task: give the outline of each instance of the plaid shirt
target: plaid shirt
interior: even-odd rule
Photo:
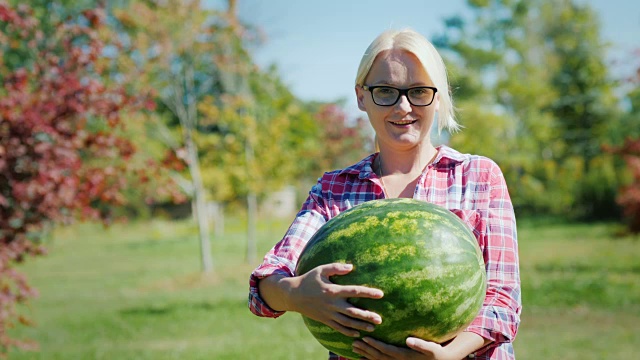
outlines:
[[[503,175],[496,163],[485,157],[460,153],[446,146],[441,146],[434,162],[427,167],[419,179],[413,197],[448,208],[469,225],[477,239],[483,254],[487,276],[487,288],[486,297],[479,315],[466,330],[493,341],[488,346],[469,356],[478,359],[506,360],[515,358],[512,342],[516,335],[520,320],[521,302],[516,225],[513,208]],[[256,316],[277,317],[283,314],[270,308],[259,296],[257,285],[259,279],[275,274],[293,276],[297,261],[306,243],[321,226],[336,215],[352,207],[364,202],[385,197],[380,178],[373,172],[372,165],[377,154],[372,154],[354,165],[344,169],[325,173],[311,190],[307,199],[283,238],[265,255],[263,263],[254,270],[250,278],[249,308]],[[344,359],[334,354],[330,354],[330,359]]]

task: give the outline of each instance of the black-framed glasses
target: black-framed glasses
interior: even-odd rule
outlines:
[[[414,106],[421,106],[421,107],[430,105],[434,100],[437,88],[428,86],[410,87],[412,88],[401,89],[389,86],[371,86],[363,85],[362,89],[371,93],[373,101],[376,105],[383,106],[391,106],[395,105],[402,95],[406,96],[410,104]]]

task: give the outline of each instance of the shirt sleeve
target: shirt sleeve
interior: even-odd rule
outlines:
[[[521,305],[521,295],[519,271],[519,264],[515,215],[504,177],[498,166],[493,162],[490,179],[489,209],[478,209],[478,218],[473,221],[473,229],[483,254],[487,278],[487,288],[485,300],[479,314],[466,330],[477,334],[493,342],[477,353],[481,354],[503,343],[512,342],[516,335],[520,321]]]
[[[281,241],[276,244],[265,256],[262,263],[252,273],[250,277],[250,287],[248,304],[249,308],[255,315],[275,318],[281,316],[284,312],[276,311],[269,307],[260,296],[258,289],[258,283],[260,279],[277,274],[289,277],[294,276],[297,261],[307,242],[327,220],[327,213],[322,196],[322,188],[320,180],[311,190],[307,199]]]

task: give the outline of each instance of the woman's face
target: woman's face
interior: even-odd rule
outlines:
[[[376,134],[381,147],[390,147],[400,150],[407,150],[419,145],[430,144],[429,134],[434,118],[435,112],[439,105],[438,92],[429,106],[417,106],[411,105],[406,95],[402,95],[393,106],[381,106],[374,103],[371,92],[356,86],[356,91],[359,108],[367,113]],[[420,86],[434,86],[434,85],[421,63],[412,53],[402,50],[392,49],[379,54],[375,59],[363,85],[370,86],[384,85],[397,88],[404,89]]]

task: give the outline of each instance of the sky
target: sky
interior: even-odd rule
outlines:
[[[238,13],[242,20],[261,29],[265,37],[264,43],[252,50],[258,66],[265,68],[272,64],[277,66],[284,82],[296,96],[304,100],[332,101],[340,99],[346,99],[346,110],[351,114],[358,114],[354,93],[354,78],[361,57],[369,43],[381,32],[390,28],[411,28],[430,38],[444,30],[443,19],[456,14],[468,15],[466,0],[397,0],[393,1],[371,0],[238,0]],[[603,40],[610,43],[609,60],[629,56],[634,49],[640,48],[640,0],[578,0],[591,6],[599,16]],[[208,0],[214,7],[225,6],[227,0]]]

